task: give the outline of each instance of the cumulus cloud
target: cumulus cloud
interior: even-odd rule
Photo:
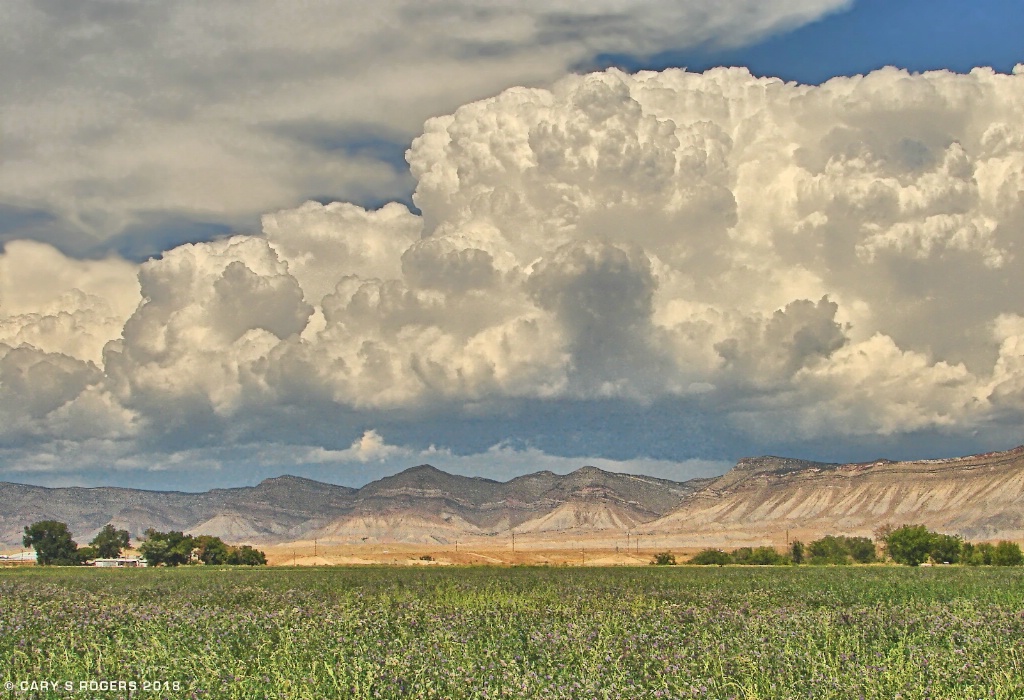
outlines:
[[[317,449],[312,451],[306,458],[321,462],[347,462],[356,461],[360,462],[377,461],[383,461],[391,457],[400,456],[406,458],[411,458],[415,456],[416,452],[407,448],[387,444],[383,437],[375,430],[371,429],[366,431],[345,450],[329,450]]]
[[[16,346],[26,344],[46,352],[59,353],[88,362],[101,363],[103,345],[118,337],[125,322],[139,304],[140,298],[136,266],[116,258],[101,260],[75,260],[67,257],[51,246],[33,241],[14,241],[7,243],[0,257],[0,343]]]
[[[141,266],[139,276],[143,301],[125,325],[120,339],[108,343],[103,356],[110,385],[126,405],[144,407],[150,414],[165,417],[206,409],[220,415],[235,411],[247,378],[272,348],[302,332],[314,310],[305,300],[301,287],[266,239],[242,236],[220,241],[179,247]]]
[[[6,96],[0,108],[5,167],[0,173],[0,204],[43,213],[79,235],[78,248],[86,248],[133,225],[157,226],[168,217],[250,227],[260,213],[314,197],[373,200],[406,194],[410,184],[407,172],[386,153],[407,143],[426,118],[516,84],[545,84],[603,52],[641,54],[705,44],[739,44],[811,21],[848,5],[850,0],[735,0],[714,4],[674,0],[575,2],[492,2],[387,0],[368,6],[355,0],[290,3],[256,0],[228,7],[190,0],[171,4],[13,0],[0,6],[0,90]]]
[[[268,426],[320,439],[326,451],[356,464],[415,456],[358,425],[413,423],[425,415],[508,423],[508,433],[529,437],[531,407],[547,402],[621,401],[713,416],[721,428],[759,440],[900,435],[927,432],[975,435],[1019,419],[1024,403],[1024,262],[1018,252],[1024,214],[1024,182],[1012,174],[1024,160],[1024,132],[1016,116],[1024,104],[1024,74],[881,71],[812,87],[753,77],[744,69],[716,69],[700,75],[678,70],[630,75],[615,71],[566,77],[549,89],[515,88],[430,120],[407,153],[421,215],[397,203],[369,211],[350,204],[309,204],[265,215],[262,234],[176,248],[138,268],[137,309],[109,302],[109,319],[130,314],[116,338],[106,321],[89,320],[105,350],[39,340],[21,330],[0,338],[10,359],[0,363],[5,388],[33,384],[32,402],[22,411],[38,424],[86,395],[127,412],[123,424],[148,435],[201,422],[222,440],[249,439]],[[78,269],[89,310],[96,318],[105,294],[132,299],[127,286],[84,288],[117,260]],[[76,308],[78,296],[57,296],[49,314]],[[32,252],[10,245],[0,265]],[[28,296],[11,315],[45,303]]]
[[[0,442],[59,438],[75,440],[96,436],[125,435],[133,431],[134,415],[113,399],[107,389],[102,360],[103,346],[121,335],[122,329],[140,302],[136,266],[116,258],[88,261],[69,259],[51,246],[31,241],[9,242],[0,256]]]

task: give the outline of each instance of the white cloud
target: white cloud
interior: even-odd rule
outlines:
[[[422,226],[420,218],[414,215],[403,205],[391,203],[376,211],[369,211],[351,204],[337,202],[326,205],[308,202],[295,209],[263,215],[263,234],[288,266],[289,271],[300,283],[308,303],[320,305],[324,297],[333,292],[342,277],[353,275],[365,278],[389,279],[401,276],[403,253],[419,239]]]
[[[30,241],[8,242],[0,256],[0,342],[15,346],[26,344],[46,352],[61,353],[85,361],[101,363],[103,345],[119,336],[126,320],[134,312],[140,301],[136,266],[116,258],[93,261],[72,260],[49,245]]]
[[[410,458],[417,454],[412,450],[387,444],[384,439],[375,429],[366,430],[347,450],[330,450],[316,449],[306,458],[320,462],[330,462],[343,463],[355,461],[361,462],[380,461],[395,457]]]
[[[615,400],[647,405],[666,399],[680,412],[713,413],[723,427],[759,439],[815,440],[832,436],[890,436],[931,431],[968,435],[1018,421],[1024,406],[1023,258],[1019,255],[1024,200],[995,177],[1024,156],[1024,132],[1014,111],[1022,102],[1024,75],[907,73],[890,69],[810,87],[753,77],[743,69],[718,69],[701,75],[684,72],[567,76],[549,90],[516,88],[430,120],[408,154],[422,217],[397,204],[369,212],[349,204],[309,205],[265,215],[263,234],[177,248],[140,267],[141,301],[118,335],[99,322],[93,335],[110,339],[99,363],[93,351],[74,354],[66,338],[36,345],[16,321],[8,347],[7,387],[36,371],[29,422],[43,435],[54,413],[83,396],[112,405],[105,434],[159,435],[199,424],[216,439],[244,441],[269,425],[305,440],[341,415],[343,442],[320,439],[326,454],[364,464],[419,458],[370,431],[346,449],[356,425],[412,424],[424,416],[510,418],[509,435],[528,430],[531,405]],[[86,281],[99,274],[47,254]],[[4,260],[29,259],[14,246]]]
[[[328,195],[343,199],[395,196],[408,190],[405,170],[372,154],[375,140],[406,143],[426,118],[514,85],[547,83],[602,52],[647,53],[708,43],[737,44],[808,22],[848,5],[850,0],[734,0],[710,5],[698,1],[509,2],[383,0],[370,6],[356,0],[285,3],[263,0],[220,6],[194,0],[167,4],[108,2],[83,3],[12,0],[0,6],[0,92],[6,96],[0,108],[5,167],[0,172],[0,204],[41,210],[100,241],[155,215],[249,226],[259,213]]]
[[[197,402],[220,414],[231,413],[244,398],[240,395],[255,367],[263,363],[268,353],[285,339],[296,337],[303,331],[314,309],[304,301],[302,288],[265,239],[241,236],[222,241],[182,246],[142,265],[139,272],[143,302],[124,326],[122,338],[107,344],[104,359],[110,384],[127,406],[143,406],[150,415],[188,413]]]

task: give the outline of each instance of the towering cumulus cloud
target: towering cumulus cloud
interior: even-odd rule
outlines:
[[[28,263],[53,267],[59,294],[6,282],[0,301],[0,378],[5,430],[38,440],[61,438],[76,402],[100,404],[92,437],[135,434],[146,440],[202,421],[223,441],[252,438],[256,425],[289,425],[293,441],[317,445],[323,432],[303,427],[333,421],[343,447],[384,411],[414,419],[423,413],[510,411],[509,437],[519,429],[514,420],[539,402],[620,401],[642,406],[658,400],[682,414],[700,410],[751,437],[784,433],[796,439],[935,431],[966,434],[1018,421],[1024,412],[1024,233],[1024,74],[881,71],[812,87],[753,77],[743,69],[569,76],[548,90],[516,88],[429,121],[408,152],[419,215],[396,203],[371,212],[346,203],[315,204],[265,215],[262,234],[184,246],[140,266],[137,284],[122,262],[77,263],[37,244],[10,243],[2,259],[5,281]]]

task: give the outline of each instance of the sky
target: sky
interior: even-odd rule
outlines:
[[[770,453],[826,461],[945,457],[1008,448],[1024,442],[1024,195],[1024,5],[1014,0],[796,0],[500,1],[239,3],[11,0],[0,4],[0,396],[0,480],[46,485],[115,485],[191,491],[252,484],[284,472],[354,486],[420,463],[500,480],[543,469],[565,473],[583,465],[681,480],[724,473],[741,457]]]

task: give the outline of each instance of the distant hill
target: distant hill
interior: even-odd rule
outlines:
[[[149,527],[161,530],[191,530],[197,533],[218,535],[235,542],[265,542],[288,538],[292,531],[300,532],[312,523],[324,522],[344,512],[351,502],[355,489],[289,476],[264,480],[258,486],[213,490],[202,493],[167,492],[108,487],[86,488],[48,488],[0,482],[0,543],[20,544],[24,526],[43,519],[55,519],[67,523],[80,545],[86,543],[107,523],[128,530],[135,540]]]
[[[19,545],[25,525],[42,519],[56,519],[67,523],[80,544],[89,541],[107,522],[129,531],[135,540],[149,527],[215,535],[232,542],[271,543],[315,538],[339,542],[391,540],[414,542],[446,542],[467,534],[494,534],[508,530],[539,531],[571,527],[602,529],[648,522],[668,513],[708,479],[680,483],[651,477],[610,473],[588,466],[564,476],[543,471],[504,482],[448,474],[429,465],[421,465],[355,489],[289,476],[268,479],[253,487],[218,489],[199,494],[104,487],[90,488],[48,488],[0,482],[0,544]]]
[[[970,539],[1024,539],[1024,446],[1010,450],[948,459],[895,462],[887,460],[853,464],[828,464],[773,457],[742,459],[731,471],[689,496],[673,512],[646,525],[646,530],[653,533],[700,532],[707,534],[732,531],[762,532],[788,530],[869,535],[882,524],[920,523],[940,531],[962,535]]]
[[[374,539],[446,543],[462,535],[481,535],[508,532],[513,528],[520,533],[573,528],[595,530],[629,527],[653,520],[668,513],[682,502],[683,498],[706,484],[707,479],[678,482],[644,476],[613,473],[586,466],[565,476],[544,471],[501,482],[475,477],[454,476],[424,464],[368,484],[356,493],[351,510],[309,533],[309,537],[352,543]]]
[[[128,530],[135,540],[148,528],[217,535],[230,542],[264,544],[316,539],[334,543],[399,542],[447,544],[466,537],[518,533],[549,537],[605,533],[612,542],[625,530],[652,535],[657,542],[674,535],[706,542],[751,540],[784,530],[819,535],[833,533],[869,535],[882,524],[920,523],[972,539],[1024,539],[1024,446],[1013,450],[951,459],[898,462],[886,460],[855,464],[828,464],[776,457],[745,458],[724,476],[680,482],[584,467],[564,476],[543,470],[504,482],[448,474],[429,465],[418,466],[355,489],[289,476],[266,480],[253,487],[219,489],[197,494],[113,488],[46,488],[0,482],[0,543],[18,546],[25,525],[44,518],[65,521],[81,544],[89,541],[106,522]]]

